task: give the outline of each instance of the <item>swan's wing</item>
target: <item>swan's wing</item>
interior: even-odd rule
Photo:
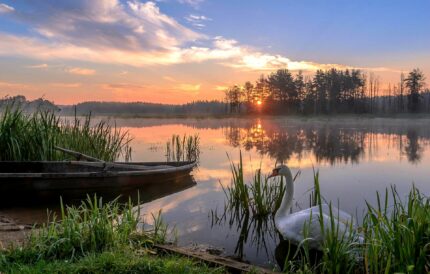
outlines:
[[[323,241],[323,237],[319,221],[319,213],[313,213],[307,209],[302,211],[298,212],[288,215],[283,218],[279,218],[275,219],[276,226],[278,230],[284,238],[288,240],[297,245],[304,243],[305,238],[308,245],[314,249],[320,249]]]
[[[352,223],[354,227],[355,225],[355,221],[353,217],[349,214],[337,208],[338,207],[331,206],[331,210],[334,218],[340,223],[346,224],[350,224]],[[322,209],[322,213],[328,217],[329,219],[330,215],[330,206],[326,204],[321,204]],[[315,213],[320,211],[319,206],[315,206],[308,209],[306,209]]]

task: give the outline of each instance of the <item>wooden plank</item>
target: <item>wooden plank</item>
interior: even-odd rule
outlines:
[[[104,163],[104,161],[93,157],[85,154],[68,149],[63,148],[55,146],[54,145],[54,149],[58,150],[71,155],[75,156],[77,160],[84,159],[95,162],[100,162]]]
[[[220,266],[225,268],[231,273],[248,273],[250,272],[255,273],[268,274],[272,274],[279,273],[267,269],[241,262],[236,261],[232,259],[215,255],[210,254],[196,251],[192,251],[184,248],[167,245],[155,245],[154,247],[159,250],[169,253],[172,253],[187,257],[201,261],[211,266]]]

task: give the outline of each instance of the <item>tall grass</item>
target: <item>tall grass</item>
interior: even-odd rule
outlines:
[[[426,273],[430,272],[430,199],[413,186],[405,202],[403,202],[395,187],[391,187],[391,193],[387,190],[383,197],[377,192],[377,205],[373,206],[367,203],[367,213],[364,219],[363,224],[365,235],[366,246],[365,253],[365,265],[369,273]],[[390,195],[392,199],[392,206],[389,206],[389,199]]]
[[[65,206],[61,202],[61,215],[58,220],[54,214],[40,229],[33,229],[28,240],[22,247],[16,247],[9,250],[7,256],[9,263],[16,261],[27,263],[33,263],[43,260],[72,260],[87,256],[89,254],[100,253],[126,247],[149,247],[156,243],[162,243],[165,239],[165,226],[159,216],[154,216],[154,229],[149,231],[138,231],[137,226],[139,222],[140,209],[135,209],[130,201],[126,204],[120,204],[115,200],[110,202],[104,203],[102,199],[95,196],[88,198],[82,202],[80,206]]]
[[[174,134],[171,139],[166,142],[166,157],[168,162],[175,161],[198,161],[200,154],[200,138],[198,135],[188,136],[185,133],[182,137],[178,135]]]
[[[131,152],[129,145],[131,139],[128,133],[108,124],[103,121],[98,122],[93,125],[91,116],[86,116],[81,120],[75,116],[74,121],[62,120],[54,112],[38,112],[31,114],[27,114],[18,106],[10,105],[0,115],[0,160],[5,161],[15,161],[60,160],[71,159],[70,156],[56,150],[56,146],[65,148],[77,151],[105,161],[114,161],[122,156],[127,160],[130,158]]]
[[[227,200],[226,205],[227,210],[234,211],[242,214],[245,213],[250,212],[254,218],[264,218],[274,214],[279,207],[286,189],[285,185],[282,179],[278,182],[268,183],[268,178],[262,174],[261,169],[255,171],[252,181],[248,183],[245,180],[242,154],[240,154],[239,164],[230,163],[232,178],[231,185],[225,187],[221,184]]]

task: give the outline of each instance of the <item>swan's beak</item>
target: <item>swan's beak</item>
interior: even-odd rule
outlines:
[[[268,180],[269,179],[273,177],[279,176],[279,170],[280,169],[277,168],[273,169],[272,174],[268,176]]]

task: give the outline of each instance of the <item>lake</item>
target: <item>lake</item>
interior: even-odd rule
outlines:
[[[264,174],[270,173],[275,164],[283,162],[289,166],[294,173],[301,172],[295,183],[295,210],[308,207],[310,191],[313,185],[313,169],[319,170],[322,194],[327,201],[331,201],[343,210],[360,218],[363,214],[366,200],[373,204],[376,200],[375,191],[382,191],[394,184],[402,198],[413,184],[426,194],[430,193],[430,120],[426,118],[417,119],[359,118],[320,119],[314,118],[276,118],[221,119],[160,119],[144,118],[116,119],[116,125],[130,132],[132,137],[133,161],[165,161],[165,144],[173,134],[186,135],[199,134],[201,142],[200,166],[192,173],[195,182],[177,187],[176,192],[161,198],[157,196],[144,198],[152,201],[142,205],[142,213],[147,223],[151,222],[150,213],[157,213],[161,208],[163,220],[176,230],[179,245],[202,244],[225,249],[225,254],[241,257],[245,260],[263,266],[276,267],[276,254],[280,239],[271,222],[261,226],[248,220],[230,221],[229,217],[221,218],[225,202],[225,197],[221,184],[225,186],[231,184],[230,162],[228,156],[236,163],[242,150],[248,182],[254,170],[261,168]],[[11,214],[20,215],[22,219],[32,219],[37,215],[24,208],[6,210]],[[41,210],[39,216],[46,214]]]
[[[161,208],[164,220],[178,232],[178,245],[187,245],[195,243],[224,248],[227,254],[242,255],[244,259],[263,266],[275,266],[275,249],[279,242],[279,237],[271,224],[260,233],[256,225],[237,222],[229,223],[229,219],[214,221],[213,212],[222,215],[225,199],[221,184],[226,185],[231,183],[230,163],[227,155],[237,163],[241,150],[249,181],[253,170],[261,167],[263,173],[270,173],[276,162],[286,163],[294,173],[302,171],[295,184],[295,195],[296,209],[305,208],[309,205],[309,191],[313,185],[313,168],[319,170],[322,193],[325,199],[339,205],[341,209],[360,218],[363,214],[366,200],[372,203],[376,201],[375,191],[382,191],[394,184],[401,196],[406,195],[413,183],[425,193],[430,193],[430,119],[356,119],[350,118],[332,119],[276,118],[251,119],[126,119],[116,120],[118,125],[128,130],[133,137],[133,161],[164,160],[165,142],[174,134],[198,134],[201,139],[200,167],[192,173],[197,184],[179,192],[143,205],[143,210],[147,218],[149,212],[157,213]],[[249,227],[246,237],[240,237],[243,225]]]

